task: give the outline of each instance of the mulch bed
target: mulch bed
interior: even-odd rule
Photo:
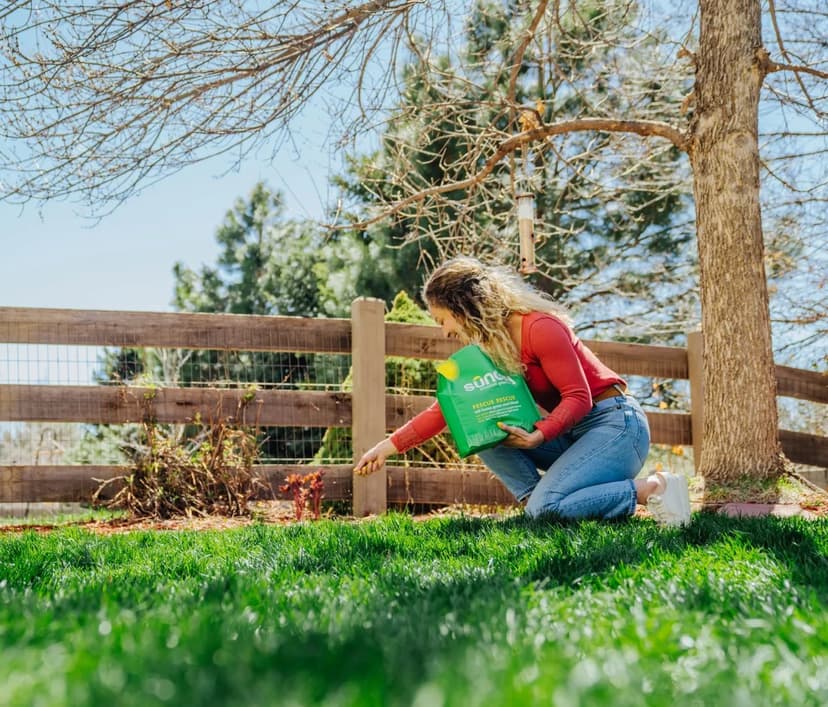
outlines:
[[[279,501],[257,503],[253,517],[197,516],[165,519],[143,518],[119,518],[104,520],[86,520],[55,523],[25,523],[9,525],[0,525],[0,533],[7,533],[31,531],[40,532],[47,532],[62,528],[74,527],[102,534],[112,534],[146,530],[169,531],[198,530],[223,530],[247,526],[257,522],[272,524],[286,524],[295,522],[292,503]]]

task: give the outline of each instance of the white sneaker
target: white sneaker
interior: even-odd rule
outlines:
[[[688,486],[686,478],[669,472],[656,472],[665,482],[665,490],[661,495],[652,494],[647,501],[647,508],[659,525],[673,527],[687,525],[690,521],[691,511]]]

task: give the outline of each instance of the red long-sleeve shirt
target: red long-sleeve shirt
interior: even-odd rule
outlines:
[[[565,323],[553,315],[541,312],[533,312],[523,316],[521,331],[521,360],[525,367],[524,376],[535,401],[545,410],[549,411],[548,415],[535,424],[548,441],[569,430],[592,409],[593,399],[615,384],[625,385],[624,380],[597,359],[595,354],[585,346]],[[436,400],[432,405],[397,430],[390,439],[399,452],[404,452],[441,432],[447,424]]]

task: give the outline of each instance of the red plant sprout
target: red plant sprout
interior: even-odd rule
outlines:
[[[279,486],[279,492],[291,496],[294,504],[294,511],[296,520],[301,521],[309,498],[314,520],[319,520],[321,516],[321,501],[323,497],[324,484],[322,478],[326,471],[321,470],[304,475],[294,474],[287,476],[283,485]]]
[[[295,474],[291,474],[286,479],[286,483],[279,487],[279,491],[284,494],[291,495],[293,500],[295,517],[297,521],[301,521],[308,497],[308,491],[305,487],[305,477]]]
[[[325,471],[321,469],[320,470],[306,475],[305,479],[308,483],[313,515],[315,520],[319,520],[321,513],[321,501],[324,496],[323,491],[324,487],[323,478]]]

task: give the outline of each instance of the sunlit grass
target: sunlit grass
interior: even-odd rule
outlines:
[[[828,522],[793,519],[728,519],[702,513],[687,530],[662,530],[646,519],[613,523],[445,518],[418,523],[400,514],[361,524],[332,521],[281,527],[255,525],[233,531],[95,535],[72,528],[49,534],[24,533],[0,537],[0,703],[14,705],[292,704],[369,705],[604,705],[815,705],[828,703]]]
[[[6,515],[0,512],[0,526],[66,525],[83,523],[91,521],[105,521],[120,518],[124,518],[128,515],[123,511],[83,506],[68,509],[62,508],[55,510],[44,510],[40,506],[48,504],[35,504],[33,509],[24,508],[26,512],[12,515]]]

